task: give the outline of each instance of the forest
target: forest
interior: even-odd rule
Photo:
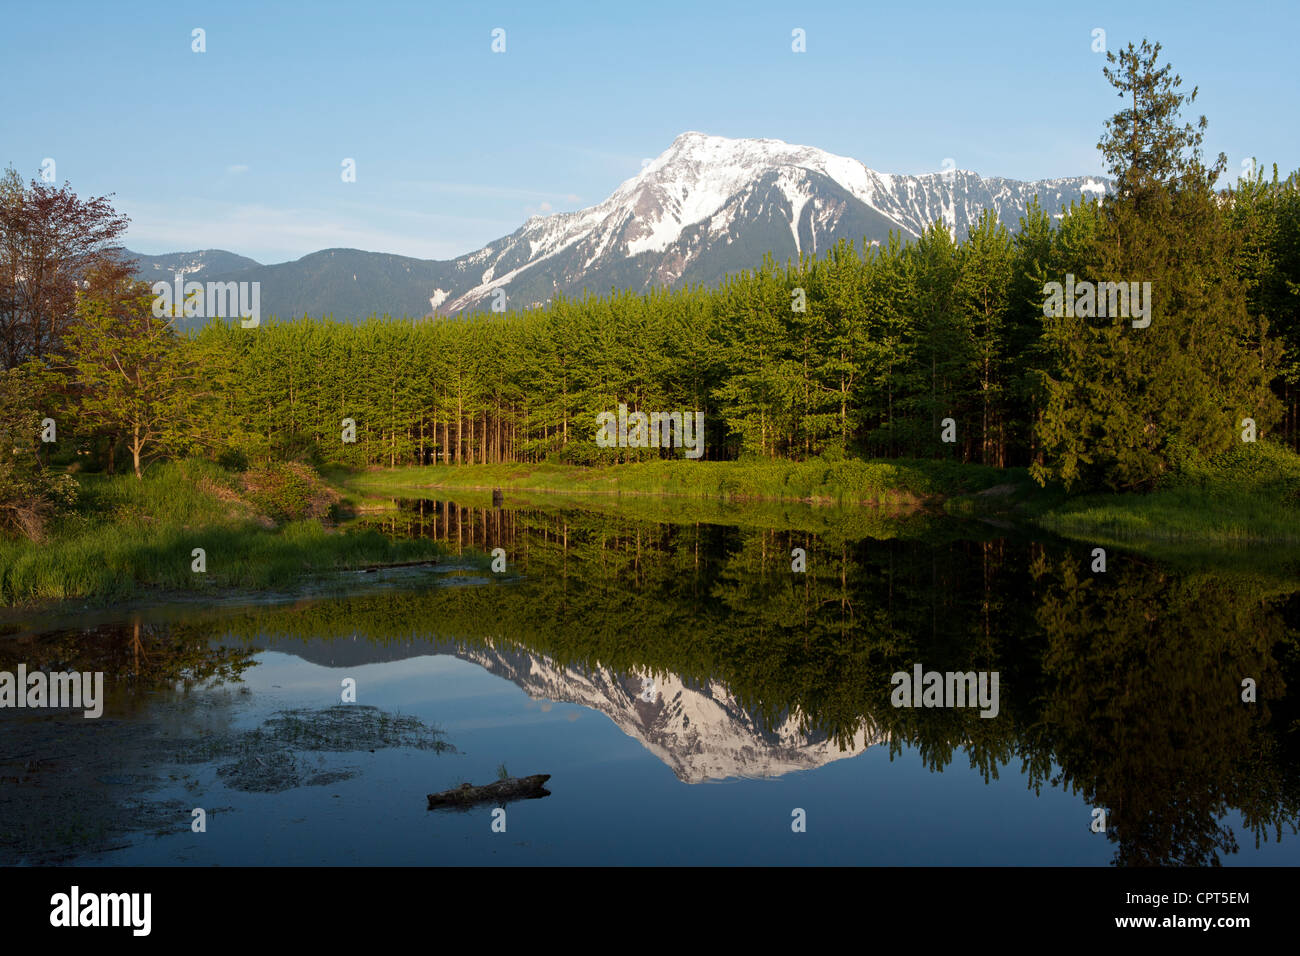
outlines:
[[[782,264],[770,257],[718,286],[558,297],[542,307],[452,318],[372,317],[356,324],[324,317],[264,320],[253,329],[221,318],[181,335],[172,316],[155,314],[153,294],[112,251],[126,224],[104,197],[83,202],[71,190],[8,173],[0,183],[0,353],[0,410],[15,445],[0,467],[0,498],[19,531],[32,501],[57,502],[72,493],[66,471],[142,471],[151,461],[200,456],[236,469],[266,460],[355,467],[557,462],[582,465],[682,455],[682,449],[597,447],[597,416],[622,404],[643,411],[693,410],[705,414],[705,459],[943,458],[998,467],[1027,466],[1035,479],[1074,490],[1150,490],[1167,474],[1254,440],[1300,449],[1300,172],[1245,175],[1231,188],[1216,189],[1227,161],[1201,158],[1205,118],[1185,124],[1179,115],[1196,100],[1146,41],[1111,57],[1105,74],[1127,106],[1108,120],[1099,146],[1113,180],[1106,197],[1081,198],[1056,220],[1034,204],[1019,223],[1003,223],[988,211],[960,241],[938,222],[917,239],[865,245],[847,241]],[[1072,276],[1080,282],[1132,282],[1147,289],[1145,324],[1048,306],[1048,291]]]

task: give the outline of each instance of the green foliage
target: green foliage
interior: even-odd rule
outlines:
[[[1087,495],[1076,498],[1038,519],[1041,524],[1056,532],[1102,544],[1144,542],[1166,545],[1236,548],[1266,543],[1293,547],[1300,543],[1300,455],[1274,442],[1241,443],[1209,458],[1183,456],[1177,469],[1166,474],[1154,491],[1142,496]]]
[[[669,450],[597,447],[596,416],[625,404],[631,409],[705,413],[705,458],[761,457],[795,459],[875,455],[943,458],[1003,465],[1028,462],[1023,416],[1027,349],[1009,349],[1003,327],[1024,328],[1026,304],[1012,300],[1012,280],[1024,266],[1005,229],[990,215],[982,220],[969,243],[958,244],[939,226],[914,245],[894,239],[883,248],[840,242],[824,256],[778,266],[769,257],[757,271],[740,273],[712,293],[699,288],[555,301],[545,308],[503,316],[478,315],[459,321],[372,321],[357,327],[322,320],[267,321],[254,333],[214,321],[188,344],[210,387],[202,413],[217,446],[248,456],[350,466],[554,461],[590,465],[670,456]],[[947,416],[958,420],[960,441],[955,447],[939,442],[939,421]],[[356,422],[356,443],[341,440],[344,418]]]
[[[1225,451],[1208,459],[1188,458],[1160,484],[1162,488],[1215,488],[1234,495],[1259,495],[1278,503],[1300,506],[1300,456],[1276,442],[1238,442]]]
[[[1230,226],[1213,184],[1223,168],[1224,158],[1208,169],[1199,157],[1204,116],[1197,127],[1178,125],[1178,112],[1197,97],[1176,92],[1181,80],[1156,64],[1159,47],[1144,43],[1107,58],[1119,68],[1106,74],[1128,106],[1108,123],[1109,136],[1100,143],[1119,188],[1099,206],[1097,223],[1068,248],[1066,229],[1062,228],[1057,282],[1071,271],[1079,281],[1149,283],[1147,327],[1133,327],[1130,315],[1079,316],[1069,309],[1045,321],[1045,340],[1053,355],[1050,369],[1039,374],[1047,398],[1037,430],[1045,458],[1034,466],[1035,477],[1060,480],[1070,489],[1148,490],[1188,454],[1205,458],[1226,450],[1236,441],[1240,419],[1252,418],[1262,430],[1278,420],[1280,405],[1270,389],[1281,348],[1249,312],[1247,281],[1236,266],[1238,234]]]
[[[153,316],[153,298],[146,283],[125,283],[107,291],[78,295],[75,320],[65,335],[66,366],[76,397],[77,418],[85,435],[103,431],[126,442],[137,478],[141,477],[143,465],[151,458],[181,450],[187,445],[186,427],[199,424],[192,405],[197,397],[197,372],[190,360],[192,352],[182,348],[171,319]]]
[[[50,400],[49,377],[38,365],[29,364],[0,372],[0,421],[6,424],[0,434],[0,532],[20,535],[37,542],[44,537],[47,524],[73,505],[76,499],[76,483],[69,475],[52,472],[41,459],[43,444],[40,439],[44,415],[36,404]]]
[[[1271,180],[1265,180],[1262,168],[1252,176],[1244,176],[1230,193],[1226,213],[1231,230],[1240,237],[1235,267],[1247,284],[1250,315],[1259,324],[1260,332],[1271,331],[1283,348],[1275,389],[1284,403],[1282,438],[1294,447],[1300,447],[1300,171],[1293,172],[1281,181],[1275,164]]]
[[[564,299],[532,311],[451,321],[372,321],[357,327],[326,321],[265,322],[255,333],[214,322],[190,343],[212,389],[202,411],[218,446],[246,457],[349,467],[553,462],[592,467],[681,456],[681,450],[597,447],[596,416],[618,408],[705,413],[705,459],[909,457],[1033,467],[1040,480],[1059,480],[1074,487],[1147,488],[1172,468],[1183,446],[1208,455],[1233,441],[1240,417],[1253,417],[1264,435],[1278,416],[1267,386],[1276,345],[1245,310],[1248,303],[1219,255],[1215,237],[1229,226],[1209,197],[1178,199],[1180,215],[1199,225],[1158,255],[1110,263],[1102,251],[1125,218],[1097,201],[1078,202],[1055,224],[1032,206],[1015,239],[989,214],[960,245],[936,227],[915,243],[856,249],[842,242],[824,256],[736,275],[713,293],[698,289]],[[1150,329],[1079,319],[1043,319],[1043,283],[1066,275],[1153,282],[1156,305]],[[1139,252],[1157,225],[1127,224]],[[957,443],[938,440],[944,418],[957,421]],[[342,441],[343,420],[355,421],[356,443]],[[792,309],[801,289],[805,311]]]

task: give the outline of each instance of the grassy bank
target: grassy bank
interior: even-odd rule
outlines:
[[[646,495],[584,494],[568,492],[546,492],[512,489],[506,493],[504,504],[507,508],[552,512],[575,511],[606,517],[613,522],[640,522],[682,525],[711,524],[756,531],[797,531],[835,541],[924,537],[933,537],[945,531],[958,532],[957,525],[928,510],[847,507],[799,502],[754,501],[740,502],[694,497],[654,497]],[[489,490],[459,489],[418,489],[395,496],[428,495],[468,508],[492,508],[492,495]],[[361,497],[354,499],[362,514],[358,521],[382,520],[397,510],[391,498]],[[960,530],[969,535],[971,529],[964,525]]]
[[[955,515],[1020,517],[1065,537],[1175,559],[1252,553],[1287,560],[1300,550],[1300,456],[1275,445],[1244,445],[1207,463],[1185,466],[1150,494],[1065,496],[1057,489],[1039,489],[1022,470],[932,461],[656,462],[604,467],[496,465],[328,473],[327,481],[298,465],[276,465],[246,473],[232,473],[210,463],[190,461],[153,466],[141,482],[130,476],[80,475],[78,505],[48,528],[44,541],[0,540],[0,603],[9,606],[55,599],[120,599],[145,591],[293,588],[307,577],[351,569],[436,559],[444,550],[428,539],[392,540],[376,530],[340,529],[331,520],[336,504],[384,504],[397,497],[480,498],[486,506],[491,488],[503,488],[515,506],[528,499],[542,506],[610,509],[626,517],[788,528],[847,537],[896,537],[931,533],[937,505]],[[206,572],[192,570],[194,548],[205,550]]]
[[[929,460],[861,461],[754,461],[726,462],[673,460],[597,467],[550,465],[477,465],[458,467],[415,467],[358,473],[348,481],[349,487],[365,494],[406,495],[422,489],[483,491],[494,488],[572,494],[639,495],[718,499],[728,501],[792,501],[825,504],[913,507],[1003,486],[1020,487],[1029,483],[1025,471]]]
[[[142,482],[131,476],[80,476],[76,510],[54,522],[43,541],[7,540],[0,542],[0,602],[10,606],[34,601],[76,598],[120,599],[146,589],[203,590],[290,587],[309,575],[371,566],[437,558],[443,551],[430,541],[393,541],[376,532],[341,533],[310,513],[333,494],[325,485],[291,475],[287,481],[252,481],[208,463],[190,461],[150,467]],[[194,548],[205,551],[206,573],[192,571]]]
[[[1300,456],[1278,445],[1259,443],[1240,446],[1208,462],[1187,464],[1149,493],[1067,496],[1058,488],[1039,488],[1023,470],[923,460],[871,461],[658,462],[590,468],[554,465],[483,465],[364,471],[346,477],[346,489],[359,496],[432,497],[453,493],[484,493],[493,488],[535,496],[554,495],[557,501],[580,502],[583,496],[656,496],[709,500],[747,507],[759,501],[911,508],[930,504],[958,516],[1006,515],[1021,518],[1062,536],[1156,553],[1208,551],[1265,545],[1287,549],[1300,544]],[[619,510],[636,508],[628,501]],[[652,507],[676,507],[666,502]]]
[[[1150,493],[1138,495],[1087,495],[1069,499],[1037,517],[1039,525],[1066,536],[1122,546],[1141,544],[1156,552],[1205,548],[1236,549],[1264,544],[1291,547],[1300,545],[1300,456],[1275,444],[1243,444],[1207,462],[1187,464]]]

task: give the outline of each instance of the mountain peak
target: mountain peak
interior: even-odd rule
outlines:
[[[677,136],[666,150],[646,168],[653,169],[682,158],[702,162],[736,162],[751,165],[757,162],[787,162],[823,152],[811,147],[793,145],[781,140],[760,138],[734,138],[708,134],[697,131],[687,131]]]
[[[939,221],[960,241],[986,208],[1014,230],[1035,195],[1048,215],[1058,215],[1075,199],[1106,193],[1108,182],[1095,176],[1024,182],[953,170],[915,176],[880,173],[852,158],[776,139],[728,138],[690,129],[601,203],[578,211],[531,217],[513,233],[452,261],[436,262],[346,250],[324,250],[294,264],[281,264],[263,292],[265,310],[282,315],[337,313],[361,318],[375,311],[411,315],[450,314],[481,308],[503,290],[511,308],[546,302],[558,292],[580,296],[584,289],[641,291],[690,283],[715,284],[732,273],[755,268],[767,252],[778,261],[823,251],[842,238],[865,243],[885,243],[893,233],[911,239]],[[234,271],[204,263],[203,275]],[[294,282],[292,265],[312,278]],[[240,278],[256,279],[256,268]],[[306,299],[301,288],[316,290]]]
[[[671,144],[670,149],[690,144],[697,141],[721,137],[713,137],[708,134],[698,131],[684,131],[675,138]]]
[[[883,174],[852,158],[777,139],[731,138],[688,129],[602,203],[582,210],[528,220],[515,234],[463,259],[480,276],[475,287],[459,290],[441,308],[446,314],[475,308],[501,288],[512,301],[546,301],[557,289],[576,293],[615,286],[640,290],[689,282],[713,283],[732,272],[755,267],[762,254],[770,251],[779,260],[827,248],[840,238],[869,242],[885,242],[891,232],[913,239],[937,220],[960,240],[987,207],[1014,229],[1034,194],[1052,216],[1081,195],[1098,190],[1095,178],[1077,177],[1030,183],[983,178],[972,172],[953,170],[919,176]]]

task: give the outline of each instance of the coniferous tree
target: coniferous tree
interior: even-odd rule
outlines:
[[[1281,427],[1283,438],[1300,449],[1300,170],[1281,182],[1275,164],[1271,180],[1265,180],[1261,169],[1242,177],[1229,195],[1228,219],[1239,241],[1236,268],[1247,284],[1249,291],[1249,309],[1252,316],[1265,322],[1278,337],[1283,349],[1275,390],[1283,402],[1284,418]]]
[[[1055,316],[1048,333],[1058,351],[1059,375],[1047,379],[1047,404],[1039,432],[1048,460],[1034,469],[1038,479],[1058,478],[1069,487],[1148,488],[1186,457],[1208,456],[1228,449],[1239,437],[1241,419],[1252,418],[1262,432],[1277,418],[1277,403],[1267,388],[1275,373],[1277,347],[1252,322],[1247,310],[1246,286],[1233,270],[1222,204],[1213,187],[1226,162],[1222,155],[1209,168],[1202,162],[1200,148],[1206,121],[1179,125],[1180,110],[1195,101],[1196,93],[1180,94],[1181,79],[1157,63],[1160,46],[1145,42],[1109,56],[1105,75],[1128,105],[1107,122],[1107,134],[1099,144],[1116,182],[1116,193],[1104,201],[1089,271],[1075,277],[1100,282],[1150,283],[1149,314],[1133,320],[1134,307],[1121,313],[1122,299],[1099,296],[1089,305],[1084,291],[1073,305],[1076,315]]]
[[[979,460],[984,464],[1004,465],[1006,442],[1004,405],[1007,389],[1004,351],[1013,271],[1013,249],[1010,234],[991,210],[985,210],[962,247],[961,274],[959,290],[961,306],[965,314],[964,325],[969,328],[979,397]]]

